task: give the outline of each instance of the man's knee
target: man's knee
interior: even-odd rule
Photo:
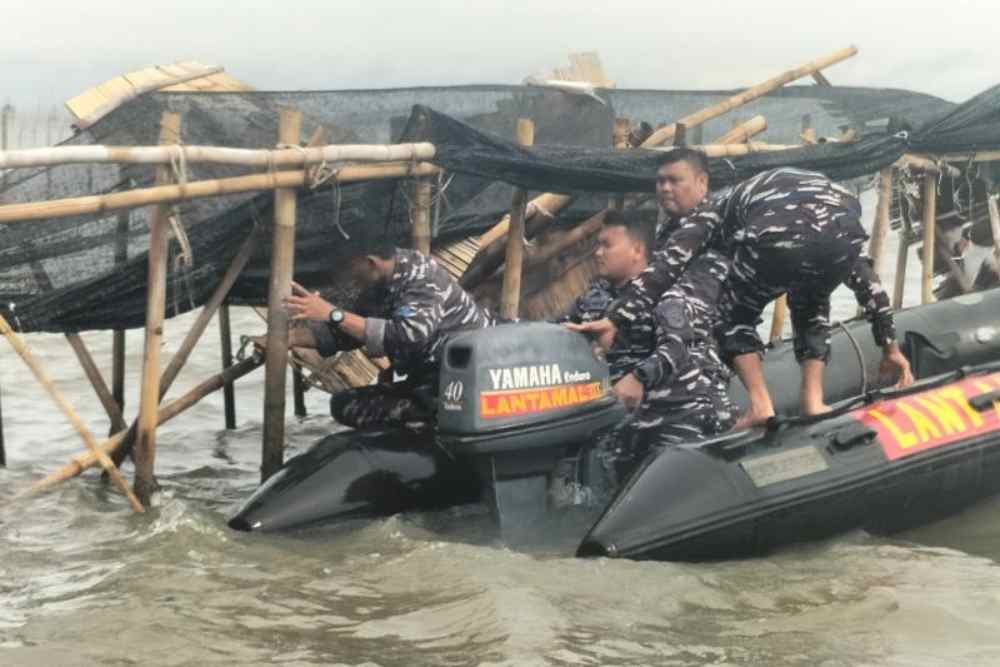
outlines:
[[[827,363],[830,357],[830,327],[814,327],[796,333],[794,341],[794,349],[796,360],[801,363],[807,360],[817,360]]]
[[[723,328],[719,333],[719,345],[721,356],[726,363],[731,365],[733,358],[746,354],[763,352],[765,348],[764,344],[757,331],[755,326],[740,324]]]

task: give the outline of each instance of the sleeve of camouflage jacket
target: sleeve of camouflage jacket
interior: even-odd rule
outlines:
[[[443,306],[449,295],[447,291],[456,287],[450,286],[443,294],[440,287],[429,281],[412,287],[403,293],[400,304],[387,319],[372,317],[365,318],[365,346],[372,356],[388,356],[395,366],[408,365],[420,361],[427,346],[437,335],[443,316]]]
[[[332,356],[338,352],[354,350],[361,347],[362,343],[345,334],[326,322],[309,322],[308,326],[316,341],[316,349],[319,354],[324,357]]]
[[[865,256],[860,256],[856,261],[848,278],[845,283],[854,293],[857,301],[864,311],[866,319],[871,323],[874,340],[880,346],[884,346],[889,342],[894,341],[896,337],[893,314],[888,294],[874,270],[870,259]]]
[[[656,325],[656,346],[652,354],[636,366],[635,374],[647,391],[656,387],[672,383],[675,375],[689,364],[689,350],[684,338],[690,338],[691,334],[690,320],[682,301],[670,298],[661,303],[657,308]]]
[[[664,241],[660,248],[654,252],[650,265],[624,288],[623,293],[609,309],[608,317],[620,328],[627,323],[635,321],[641,311],[649,312],[653,309],[663,293],[677,281],[690,261],[701,253],[721,225],[721,218],[715,211],[706,207],[698,209],[681,220],[673,231]]]

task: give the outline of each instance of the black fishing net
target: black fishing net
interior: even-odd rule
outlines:
[[[157,93],[141,97],[118,109],[65,144],[149,145],[157,142],[159,118],[165,109],[183,114],[183,143],[262,148],[274,146],[279,108],[292,105],[304,113],[301,141],[305,142],[319,126],[328,129],[330,143],[376,143],[429,140],[439,147],[435,162],[448,171],[435,190],[434,238],[439,242],[484,231],[509,209],[514,186],[573,194],[573,205],[561,212],[555,224],[573,225],[607,205],[607,191],[652,191],[655,164],[652,150],[615,151],[609,148],[615,116],[656,123],[671,121],[725,99],[731,92],[598,91],[593,98],[533,87],[478,86],[397,90],[284,93]],[[144,320],[149,207],[130,212],[0,225],[0,310],[24,331],[65,331],[138,327]],[[768,118],[769,130],[760,139],[773,143],[796,143],[805,113],[820,136],[835,136],[848,126],[866,136],[853,144],[829,143],[781,152],[712,160],[712,178],[719,186],[772,167],[791,164],[823,171],[840,180],[871,173],[896,159],[907,145],[900,137],[871,131],[885,125],[889,115],[909,110],[921,124],[945,117],[954,106],[936,98],[904,91],[807,87],[782,89],[741,109],[739,121],[761,112]],[[386,238],[407,245],[410,233],[408,186],[403,179],[339,185],[334,181],[298,194],[295,278],[346,305],[353,297],[338,271],[347,255]],[[250,231],[259,226],[262,241],[230,294],[231,303],[265,304],[270,261],[271,193],[255,193],[196,200],[173,207],[174,217],[191,248],[190,267],[180,260],[182,243],[172,239],[167,301],[168,317],[205,302]],[[148,166],[70,165],[43,170],[7,172],[0,196],[2,203],[30,202],[151,186],[154,170]],[[177,165],[177,177],[193,181],[241,175],[250,171],[228,165]],[[535,121],[535,146],[526,150],[512,142],[518,117]],[[716,119],[702,129],[706,143],[730,129],[731,119]]]

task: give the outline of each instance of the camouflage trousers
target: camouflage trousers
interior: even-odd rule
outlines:
[[[734,248],[732,267],[720,299],[722,323],[718,336],[723,357],[728,361],[742,354],[763,351],[764,345],[757,331],[764,308],[777,297],[786,294],[794,335],[794,348],[797,360],[814,359],[828,361],[830,346],[830,295],[839,285],[849,280],[859,263],[868,263],[861,256],[865,235],[855,219],[841,223],[829,222],[825,228],[799,227],[797,233],[784,235],[780,232],[741,243]],[[770,226],[781,227],[781,215],[766,218]]]
[[[609,459],[613,461],[618,484],[624,483],[639,464],[652,452],[679,445],[693,443],[720,435],[730,430],[737,421],[727,395],[715,405],[701,405],[680,411],[674,410],[654,420],[631,415],[609,435],[604,445]]]
[[[434,413],[425,400],[417,396],[417,391],[414,387],[400,383],[393,385],[374,385],[349,389],[333,395],[330,404],[331,414],[336,421],[346,426],[356,429],[379,426],[401,426],[427,423],[433,420]]]

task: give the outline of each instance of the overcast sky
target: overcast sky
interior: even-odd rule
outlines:
[[[594,3],[583,0],[445,0],[441,1],[341,0],[170,0],[156,3],[143,0],[0,0],[0,101],[12,101],[23,109],[59,103],[108,78],[143,66],[190,59],[225,67],[229,73],[261,89],[326,89],[521,82],[525,76],[565,65],[568,52],[598,50],[608,75],[622,88],[732,88],[752,84],[848,45],[857,45],[860,55],[825,72],[834,84],[908,88],[960,101],[1000,81],[998,33],[1000,25],[1000,3],[983,0],[949,0],[927,10],[915,6],[926,2],[777,0],[756,2],[708,0],[640,2],[634,0]]]

